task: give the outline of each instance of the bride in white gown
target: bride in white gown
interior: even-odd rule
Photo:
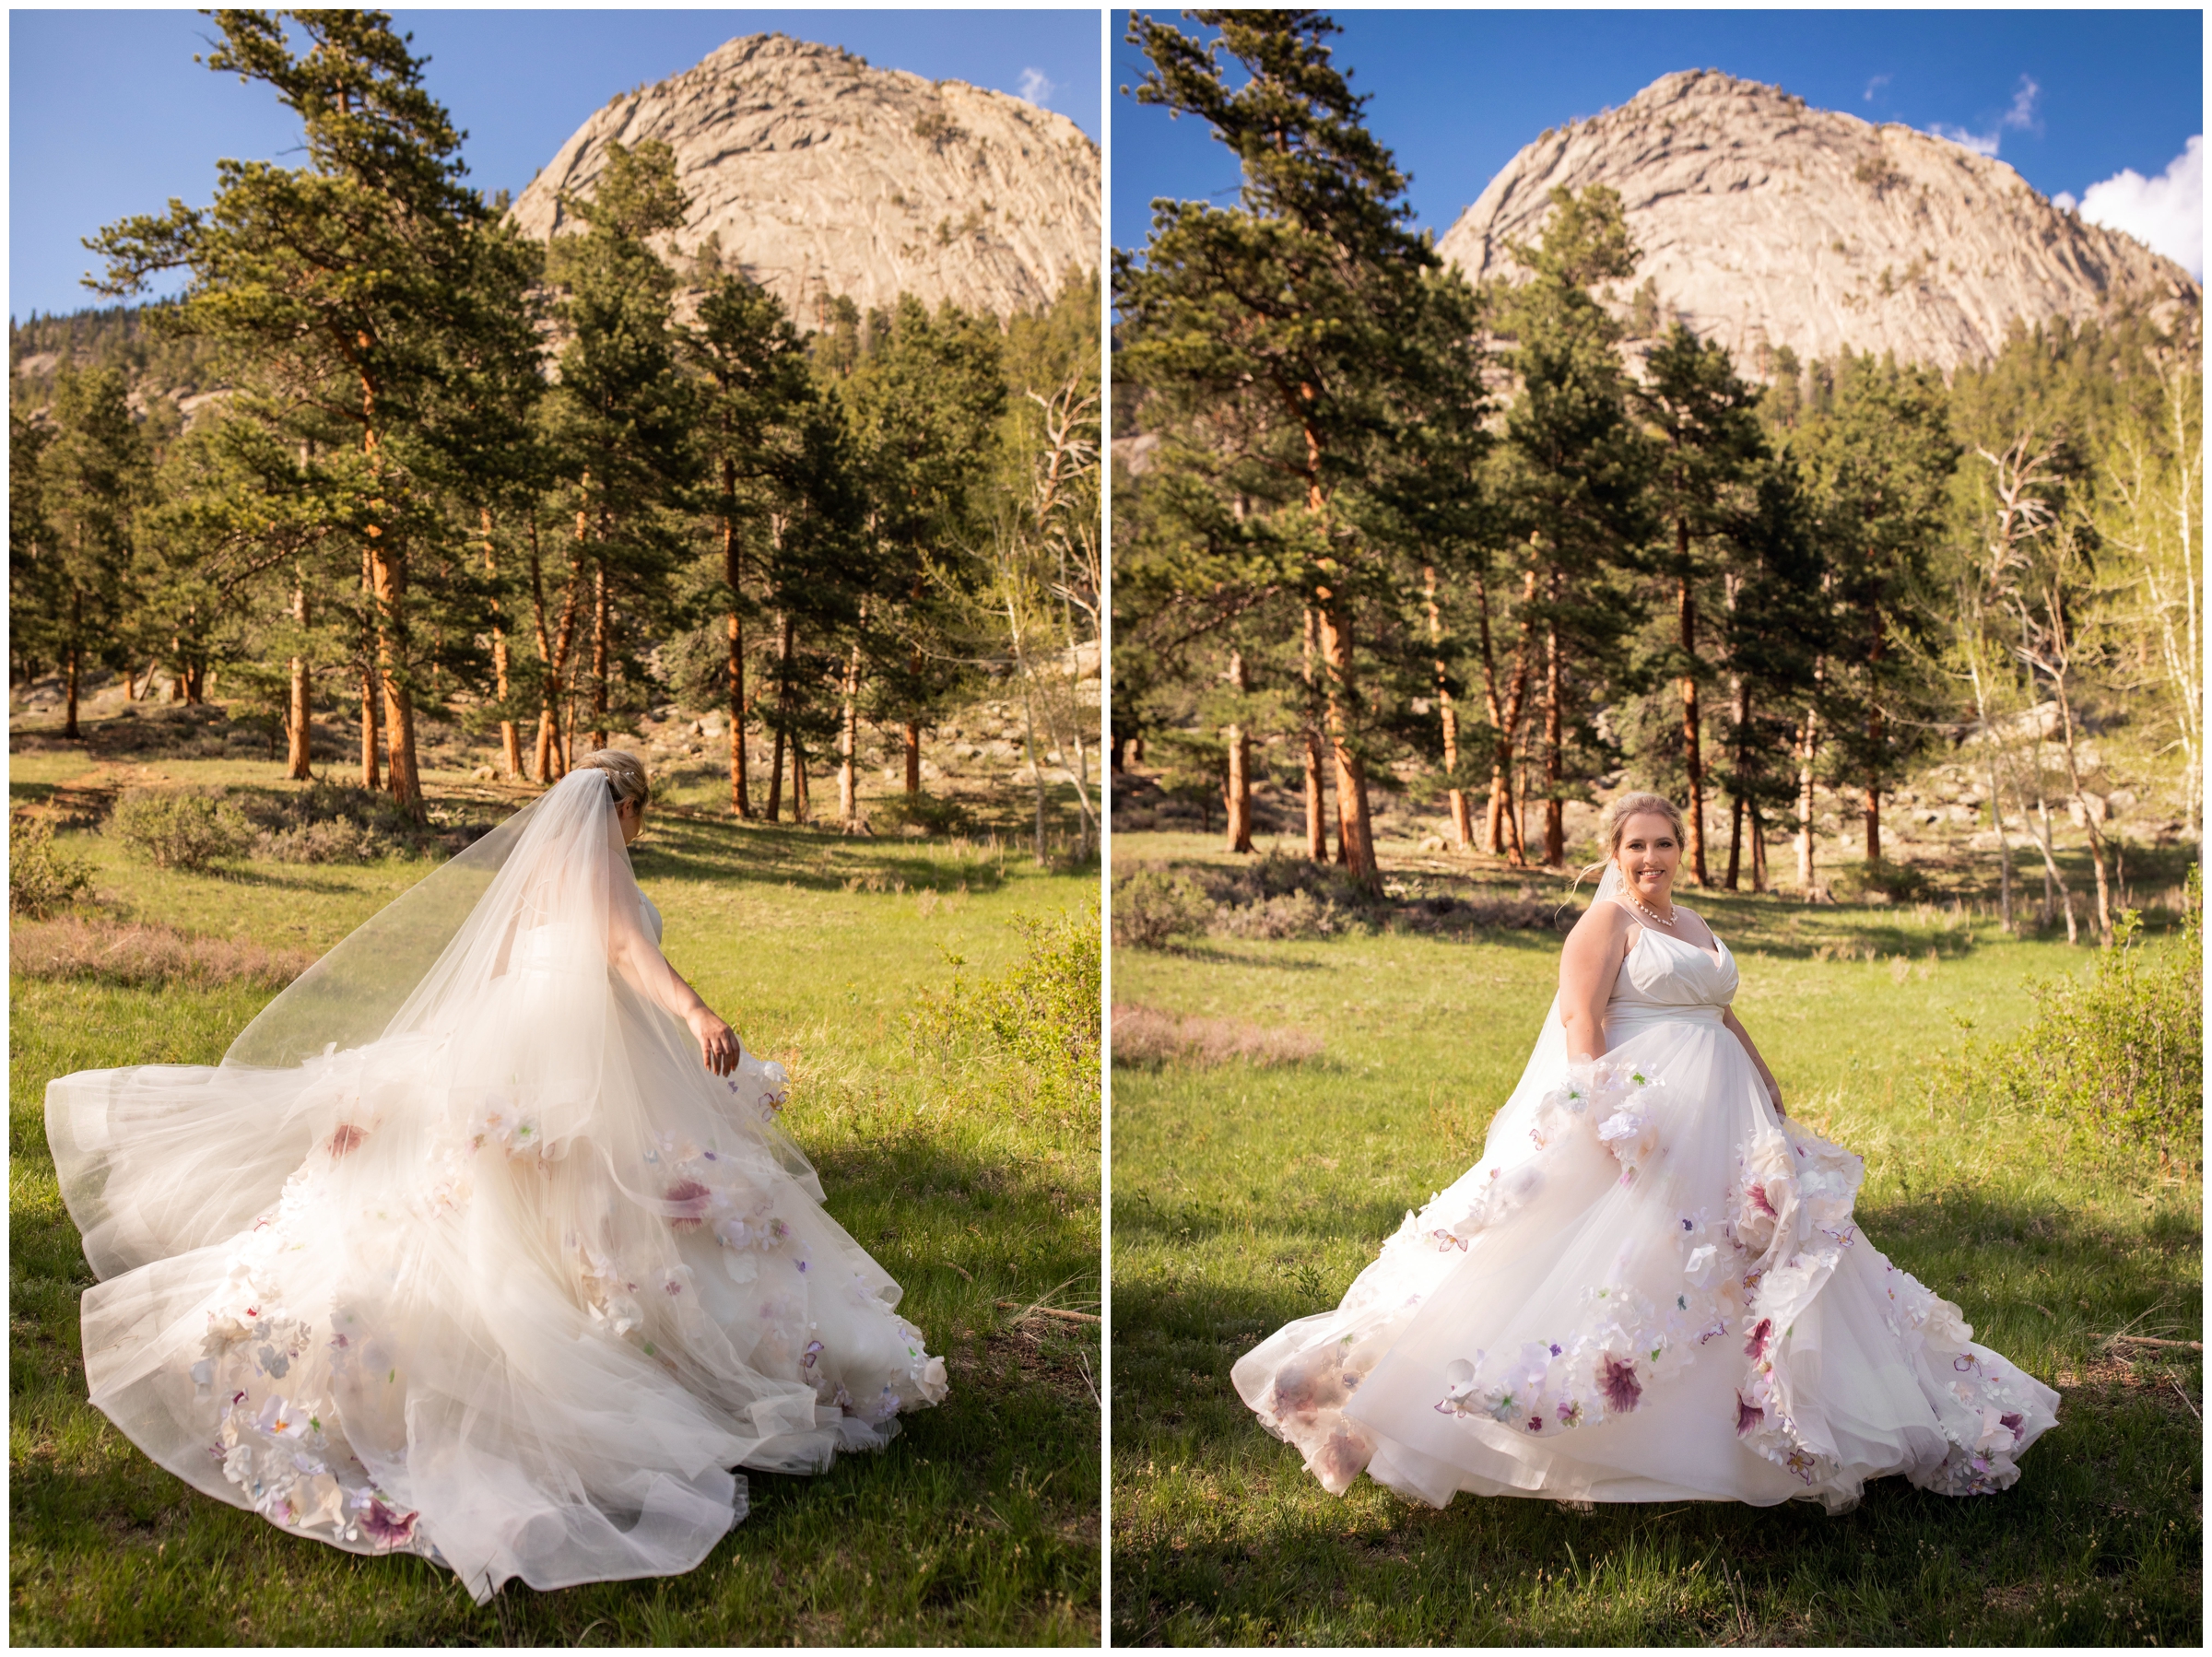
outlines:
[[[65,1199],[100,1282],[84,1295],[82,1330],[90,1400],[157,1462],[197,1487],[301,1535],[362,1553],[413,1551],[451,1567],[480,1600],[512,1576],[540,1589],[690,1569],[747,1510],[740,1468],[821,1472],[839,1450],[882,1447],[906,1410],[945,1396],[945,1368],[895,1310],[900,1289],[822,1208],[819,1181],[777,1122],[784,1074],[749,1054],[660,954],[660,917],[636,886],[626,848],[641,825],[648,779],[634,758],[603,752],[369,922],[268,1005],[215,1067],[160,1065],[70,1075],[48,1084],[45,1119]]]
[[[1586,1502],[1727,1499],[1765,1505],[1797,1497],[1848,1508],[1869,1479],[1893,1474],[1955,1496],[2003,1490],[2018,1477],[2017,1459],[2055,1421],[2055,1393],[1973,1340],[1958,1310],[1877,1252],[1853,1220],[1863,1162],[1786,1119],[1778,1086],[1729,1005],[1739,981],[1727,947],[1670,894],[1684,828],[1677,809],[1654,794],[1631,794],[1613,806],[1605,881],[1563,950],[1560,990],[1520,1085],[1493,1121],[1481,1161],[1404,1223],[1334,1311],[1292,1322],[1242,1357],[1231,1372],[1240,1395],[1332,1493],[1342,1494],[1362,1470],[1406,1497],[1441,1508],[1460,1490]]]

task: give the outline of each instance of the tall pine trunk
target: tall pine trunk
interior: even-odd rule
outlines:
[[[793,621],[788,612],[778,615],[778,668],[776,695],[777,721],[773,738],[770,791],[766,810],[767,821],[779,822],[782,803],[783,765],[790,725],[790,664],[793,648]],[[794,785],[794,820],[803,820],[803,806],[799,804]],[[798,774],[794,757],[794,779]]]
[[[1459,762],[1458,723],[1455,704],[1450,692],[1446,664],[1442,652],[1442,631],[1434,566],[1428,565],[1423,571],[1439,712],[1443,764],[1448,774],[1456,772]],[[1471,815],[1465,789],[1453,785],[1447,793],[1453,849],[1462,852],[1469,851],[1472,839]]]
[[[1885,735],[1884,715],[1877,701],[1868,711],[1868,742],[1869,766],[1876,768],[1865,789],[1865,858],[1870,870],[1881,862],[1879,765]],[[1874,632],[1870,652],[1870,663],[1878,665],[1885,654],[1886,630],[1878,610],[1874,617]]]
[[[593,657],[593,746],[595,751],[606,748],[609,723],[610,614],[608,588],[604,556],[594,566]]]
[[[1306,695],[1302,735],[1304,753],[1303,797],[1308,853],[1312,862],[1325,864],[1330,856],[1325,815],[1324,763],[1319,727],[1319,693],[1316,679],[1316,658],[1318,654],[1318,621],[1314,610],[1310,606],[1304,609],[1301,667]]]
[[[1547,866],[1560,868],[1565,864],[1562,787],[1564,764],[1563,647],[1555,613],[1546,620],[1545,757],[1545,860]],[[1547,584],[1547,598],[1556,612],[1562,579],[1556,567],[1549,574]]]
[[[1807,707],[1796,737],[1798,827],[1796,835],[1797,879],[1801,894],[1809,902],[1815,894],[1816,778],[1815,769],[1819,735],[1818,709]]]
[[[1326,585],[1316,589],[1325,706],[1326,731],[1335,761],[1341,861],[1355,878],[1373,887],[1380,880],[1372,845],[1371,822],[1363,762],[1354,750],[1346,704],[1350,696],[1355,668],[1348,622],[1339,607],[1339,594]]]
[[[512,781],[523,775],[517,723],[507,715],[506,702],[510,693],[510,652],[500,604],[495,594],[491,601],[493,662],[496,696],[503,710],[500,723],[502,762],[506,777]],[[488,507],[480,509],[480,525],[484,538],[485,568],[488,580],[496,582],[498,573],[492,519]]]
[[[1710,885],[1706,862],[1704,815],[1704,788],[1697,678],[1694,670],[1697,662],[1695,595],[1688,571],[1688,540],[1687,518],[1677,519],[1677,555],[1683,562],[1677,597],[1679,638],[1687,666],[1678,685],[1682,708],[1682,729],[1688,796],[1687,817],[1688,864],[1693,884],[1700,887]]]
[[[295,653],[289,660],[289,691],[288,704],[288,780],[312,781],[311,722],[312,718],[312,683],[307,659]],[[310,609],[303,572],[296,566],[291,608],[295,624],[303,636],[310,623]]]
[[[735,527],[734,461],[725,453],[721,464],[723,508],[722,525],[724,579],[732,596],[728,616],[726,671],[729,703],[729,758],[732,812],[739,819],[751,817],[745,729],[745,683],[740,547]]]
[[[850,647],[841,686],[838,779],[841,830],[847,835],[863,832],[857,799],[857,702],[862,664],[860,638],[856,635]],[[862,600],[857,625],[864,630],[866,623],[866,603]]]
[[[1227,750],[1227,772],[1224,787],[1226,817],[1226,849],[1231,852],[1251,852],[1253,849],[1251,820],[1250,734],[1241,723],[1233,723],[1226,728]],[[1248,694],[1249,688],[1242,652],[1232,648],[1225,677],[1234,694],[1241,699]]]

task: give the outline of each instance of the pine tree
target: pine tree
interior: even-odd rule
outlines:
[[[672,309],[677,276],[649,244],[648,238],[682,226],[684,208],[669,146],[650,138],[632,149],[613,144],[592,201],[565,204],[587,227],[585,233],[558,238],[547,253],[547,276],[560,292],[555,317],[566,337],[541,426],[573,514],[569,591],[563,597],[563,635],[571,639],[583,584],[589,583],[591,746],[604,747],[619,714],[612,692],[617,677],[640,678],[634,665],[624,673],[625,641],[668,619],[673,571],[684,561],[680,513],[700,471],[695,388],[682,370]],[[539,735],[540,776],[557,775],[562,756],[559,712],[550,691],[567,663],[553,660]]]
[[[1721,535],[1745,507],[1744,488],[1767,449],[1755,412],[1758,393],[1736,375],[1725,347],[1703,342],[1678,322],[1645,360],[1643,380],[1632,395],[1660,449],[1652,476],[1653,507],[1664,522],[1668,541],[1653,560],[1670,590],[1677,632],[1667,665],[1678,688],[1688,841],[1685,860],[1691,885],[1709,884],[1704,820],[1706,767],[1701,746],[1700,690],[1713,676],[1700,622],[1709,611],[1724,557]]]
[[[1615,192],[1594,185],[1578,196],[1558,188],[1539,243],[1512,250],[1531,277],[1496,296],[1497,326],[1511,343],[1502,358],[1520,384],[1507,414],[1494,476],[1505,544],[1517,557],[1522,591],[1513,681],[1516,702],[1540,669],[1546,864],[1565,863],[1564,815],[1571,743],[1587,745],[1585,711],[1599,699],[1599,687],[1637,617],[1621,576],[1631,570],[1655,530],[1647,484],[1653,455],[1630,417],[1618,347],[1621,330],[1590,291],[1595,284],[1630,276],[1637,260]],[[1500,721],[1494,797],[1512,763],[1511,708]]]
[[[267,372],[272,390],[350,424],[367,482],[358,535],[376,614],[376,666],[389,732],[392,793],[413,814],[422,814],[414,715],[423,664],[410,607],[411,548],[428,516],[413,494],[414,445],[446,356],[441,338],[471,330],[471,229],[487,215],[483,202],[463,183],[459,133],[420,84],[423,65],[381,11],[218,12],[223,41],[206,58],[209,68],[268,85],[303,123],[307,162],[296,170],[258,162],[219,162],[217,201],[205,211],[172,202],[167,215],[136,217],[108,227],[88,243],[108,262],[101,291],[127,295],[161,270],[187,269],[193,284],[170,325],[211,340],[233,370]],[[288,28],[304,36],[307,50],[296,57],[287,41]]]
[[[1237,207],[1159,201],[1143,256],[1116,253],[1113,288],[1124,327],[1116,374],[1160,397],[1166,414],[1187,424],[1162,464],[1211,474],[1228,495],[1230,473],[1275,472],[1276,485],[1249,496],[1273,515],[1301,514],[1302,588],[1315,645],[1315,704],[1335,771],[1342,855],[1357,879],[1377,884],[1367,785],[1362,666],[1353,626],[1361,605],[1395,605],[1403,571],[1362,537],[1356,491],[1384,462],[1417,388],[1438,365],[1422,353],[1436,253],[1409,226],[1406,175],[1363,124],[1365,104],[1330,62],[1335,24],[1312,11],[1193,12],[1218,38],[1206,42],[1138,15],[1128,36],[1152,62],[1136,99],[1204,120],[1239,159],[1244,188]],[[1309,747],[1309,840],[1318,851],[1321,753]],[[1246,77],[1232,90],[1223,67],[1225,54]]]
[[[149,501],[150,458],[131,415],[123,374],[111,367],[60,374],[55,386],[51,437],[26,444],[36,457],[19,538],[31,543],[26,582],[11,594],[13,627],[58,666],[65,681],[65,738],[79,739],[79,704],[83,680],[89,669],[124,665],[127,625],[133,604],[134,546],[138,518]]]

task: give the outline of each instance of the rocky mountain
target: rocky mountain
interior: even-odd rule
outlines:
[[[1095,270],[1100,243],[1100,150],[1071,120],[1003,93],[872,66],[844,50],[765,33],[732,40],[688,71],[609,103],[580,128],[513,205],[516,221],[540,238],[578,226],[559,197],[590,197],[611,145],[661,138],[672,146],[690,214],[674,243],[686,253],[712,233],[726,261],[778,294],[802,328],[819,325],[826,300],[844,293],[865,309],[889,305],[900,292],[1004,315],[1051,297],[1070,267]]]
[[[1521,151],[1440,241],[1440,251],[1476,281],[1515,272],[1508,243],[1535,241],[1554,186],[1616,188],[1641,256],[1635,276],[1616,292],[1616,309],[1641,333],[1658,333],[1677,319],[1730,347],[1743,371],[1763,373],[1774,349],[1787,346],[1803,360],[1834,356],[1843,347],[1954,368],[1993,356],[2014,320],[2087,322],[2125,298],[2161,307],[2201,308],[2202,289],[2181,267],[2131,239],[2054,206],[2003,162],[1900,124],[1873,125],[1851,114],[1817,110],[1779,88],[1707,70],[1666,75],[1618,109],[1542,135]]]

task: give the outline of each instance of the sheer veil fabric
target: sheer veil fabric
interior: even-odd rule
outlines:
[[[1859,1230],[1853,1215],[1862,1160],[1776,1114],[1750,1055],[1722,1022],[1739,980],[1724,942],[1710,951],[1647,927],[1628,950],[1605,1014],[1608,1052],[1596,1063],[1571,1064],[1555,996],[1521,1080],[1493,1119],[1480,1161],[1403,1223],[1334,1310],[1293,1321],[1247,1353],[1231,1370],[1240,1396],[1330,1491],[1342,1494],[1362,1470],[1406,1497],[1441,1508],[1461,1491],[1594,1501],[1813,1499],[1837,1511],[1856,1502],[1866,1480],[1896,1473],[1935,1491],[1965,1496],[2004,1489],[2018,1477],[2018,1458],[2055,1421],[2056,1393],[1973,1339],[1959,1310],[1886,1259]],[[1621,889],[1611,865],[1599,898]]]
[[[201,1489],[300,1534],[359,1552],[414,1551],[451,1567],[480,1600],[514,1576],[540,1589],[690,1569],[747,1511],[743,1468],[821,1472],[838,1451],[882,1447],[900,1414],[945,1396],[945,1368],[896,1310],[900,1288],[822,1208],[819,1181],[778,1122],[785,1077],[747,1052],[727,1079],[707,1073],[684,1025],[655,911],[637,887],[603,773],[575,772],[371,920],[270,1004],[214,1067],[159,1065],[76,1074],[49,1083],[45,1113],[63,1194],[100,1282],[83,1297],[83,1340],[91,1400],[157,1462]]]

